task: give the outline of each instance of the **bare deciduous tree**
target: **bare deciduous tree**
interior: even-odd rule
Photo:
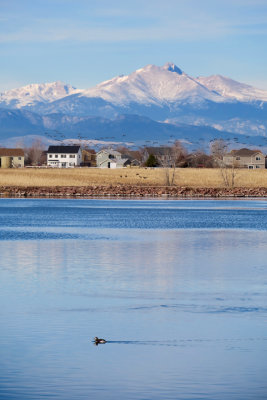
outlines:
[[[205,153],[205,152],[201,150],[197,150],[187,156],[186,160],[187,164],[188,167],[197,168],[213,168],[213,158]]]
[[[29,165],[38,165],[42,163],[42,158],[45,147],[41,139],[37,139],[33,141],[31,146],[27,148],[24,149],[25,155],[25,163]]]
[[[128,154],[130,150],[129,148],[123,145],[118,145],[116,146],[115,147],[116,151],[120,152],[122,154]]]
[[[210,145],[210,153],[213,158],[216,165],[220,165],[223,159],[223,156],[227,153],[228,147],[226,143],[223,139],[217,139],[213,141],[212,141]]]
[[[160,161],[161,165],[165,170],[165,178],[166,186],[170,186],[174,185],[176,173],[177,172],[176,168],[179,164],[180,160],[185,157],[186,153],[186,151],[181,142],[177,140],[174,143],[171,147],[163,147],[162,150],[161,160]]]
[[[224,156],[227,152],[227,146],[226,142],[222,139],[218,139],[214,141],[213,141],[210,146],[210,151],[216,165],[217,166],[219,167],[220,173],[224,186],[233,188],[235,185],[237,174],[238,169],[237,171],[238,166],[233,159],[231,163],[230,164],[226,164],[223,159]]]
[[[237,174],[237,166],[233,161],[232,165],[228,166],[222,161],[219,166],[220,172],[223,182],[226,187],[229,187],[234,188],[236,180]]]

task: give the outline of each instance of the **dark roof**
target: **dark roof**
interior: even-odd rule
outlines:
[[[160,156],[168,154],[172,150],[171,147],[165,146],[161,146],[163,147],[146,147],[148,154],[152,154],[156,156]]]
[[[16,149],[8,148],[0,148],[0,156],[18,157],[20,156],[24,157],[24,151],[22,149],[14,148]]]
[[[241,148],[243,149],[236,150],[232,150],[229,154],[229,155],[240,156],[245,156],[243,157],[251,156],[258,153],[262,153],[261,152],[260,150],[252,150],[245,148]]]
[[[61,154],[70,153],[78,153],[80,146],[69,146],[65,145],[67,146],[49,146],[47,153],[57,153]]]

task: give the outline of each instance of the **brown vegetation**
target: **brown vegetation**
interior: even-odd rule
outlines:
[[[25,168],[23,169],[4,169],[0,170],[0,186],[13,187],[11,186],[30,187],[41,187],[70,186],[79,187],[95,185],[103,185],[101,186],[115,185],[124,186],[122,185],[145,186],[166,186],[166,172],[164,168],[139,168],[109,169],[84,168],[64,169],[43,169]],[[220,169],[213,168],[209,169],[205,168],[177,168],[173,185],[179,187],[204,188],[222,188],[226,186],[221,174]],[[235,187],[252,188],[267,187],[267,170],[259,170],[237,169],[235,177]]]

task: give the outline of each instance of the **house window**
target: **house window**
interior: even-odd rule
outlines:
[[[49,154],[49,158],[52,158],[52,154]]]
[[[256,165],[256,168],[260,168],[260,166],[258,165]]]
[[[55,158],[58,158],[58,154],[57,155],[56,153]]]
[[[258,155],[256,158],[257,162],[258,161],[261,159]]]
[[[236,157],[236,160],[240,160],[240,157]]]
[[[18,157],[18,160],[21,160],[21,157]]]
[[[61,154],[61,158],[66,158],[66,155],[65,154]]]
[[[75,155],[70,154],[69,157],[71,158],[75,158]]]
[[[251,165],[248,166],[249,169],[253,169],[253,166]]]

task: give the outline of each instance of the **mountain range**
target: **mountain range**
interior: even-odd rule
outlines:
[[[163,66],[148,65],[126,76],[119,76],[88,89],[77,89],[70,85],[60,82],[27,85],[21,88],[6,91],[0,94],[0,141],[5,143],[12,138],[36,135],[46,137],[47,141],[81,138],[106,142],[132,142],[139,144],[148,141],[167,142],[174,139],[179,139],[194,146],[201,140],[206,143],[217,137],[223,137],[235,142],[239,141],[259,146],[264,146],[267,127],[267,92],[219,75],[193,78],[172,63],[168,63]]]

